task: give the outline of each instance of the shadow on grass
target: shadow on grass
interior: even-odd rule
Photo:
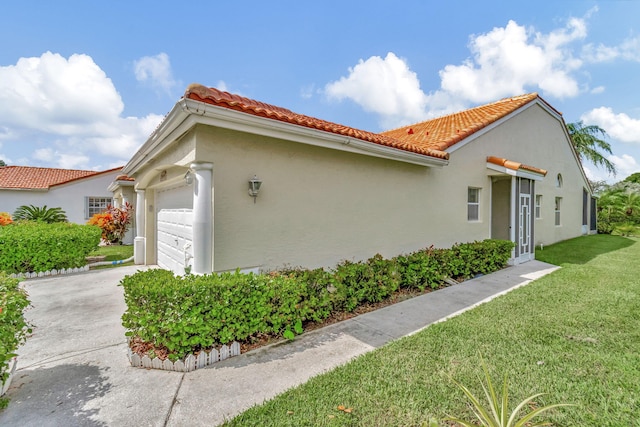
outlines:
[[[549,246],[545,246],[542,250],[538,248],[536,250],[536,259],[545,262],[556,265],[571,264],[585,264],[599,255],[615,251],[626,248],[636,243],[636,240],[627,237],[602,234],[583,236],[557,243]]]

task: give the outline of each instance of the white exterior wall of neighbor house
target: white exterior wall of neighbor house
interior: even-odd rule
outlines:
[[[464,179],[470,182],[486,173],[486,167],[480,160],[489,155],[500,157],[547,170],[547,175],[540,181],[535,181],[535,193],[543,196],[541,219],[534,219],[535,245],[542,243],[546,245],[582,235],[582,201],[583,189],[589,188],[563,129],[563,123],[539,105],[533,105],[486,133],[451,153],[450,163],[447,170],[455,173],[459,176],[458,180]],[[561,226],[554,226],[554,197],[562,197]],[[489,191],[482,191],[482,202],[485,207],[489,206]],[[564,180],[562,188],[556,188],[556,178],[559,172]],[[486,183],[486,189],[490,190],[490,184]]]
[[[23,190],[0,190],[0,212],[8,212],[12,214],[21,205],[32,205],[40,207],[45,205],[50,208],[61,207],[65,212],[69,221],[80,224],[85,224],[88,220],[85,210],[85,197],[110,197],[114,195],[107,189],[121,171],[115,171],[111,173],[106,173],[73,181],[68,183],[54,186],[47,191]]]

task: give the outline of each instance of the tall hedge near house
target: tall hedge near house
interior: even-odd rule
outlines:
[[[21,221],[0,227],[0,270],[7,272],[7,274],[33,272],[42,272],[54,269],[75,268],[86,265],[85,257],[99,246],[101,235],[100,227],[67,223],[54,223],[50,224],[31,221]]]
[[[446,286],[444,278],[464,279],[498,270],[505,266],[511,255],[513,243],[508,241],[486,240],[481,242],[459,244],[449,249],[429,248],[389,259],[376,255],[365,261],[356,262],[344,261],[331,270],[290,269],[261,274],[226,273],[222,274],[174,276],[171,272],[158,269],[139,272],[122,280],[127,309],[122,318],[127,335],[166,350],[173,361],[195,352],[235,341],[242,341],[265,334],[289,337],[302,332],[303,322],[321,322],[337,312],[352,312],[361,305],[382,301],[401,288],[422,290]]]

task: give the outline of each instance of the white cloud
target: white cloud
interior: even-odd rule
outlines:
[[[303,86],[300,90],[300,94],[301,98],[306,99],[310,99],[316,91],[315,84],[311,84],[309,85]]]
[[[628,154],[624,154],[621,156],[612,155],[607,158],[615,165],[615,166],[619,176],[624,178],[636,172],[640,171],[640,166],[634,157]]]
[[[66,59],[60,55],[47,52],[40,57],[20,58],[16,64],[0,68],[0,126],[11,128],[19,128],[63,135],[90,133],[93,124],[110,120],[120,114],[124,107],[121,99],[112,82],[89,56],[75,54]]]
[[[0,139],[7,144],[13,144],[38,141],[48,144],[46,149],[34,152],[33,159],[48,163],[55,163],[60,167],[89,167],[89,158],[95,153],[121,158],[129,158],[146,139],[163,117],[152,114],[142,118],[122,116],[124,105],[119,93],[105,73],[88,55],[75,54],[66,59],[57,53],[46,52],[39,57],[20,58],[15,65],[0,66]]]
[[[225,81],[219,80],[221,81],[218,81],[216,88],[220,90],[221,91],[227,91],[229,90],[227,85]]]
[[[88,169],[90,160],[88,156],[80,154],[74,154],[61,152],[50,148],[36,149],[32,156],[35,159],[49,164],[53,164],[57,167],[65,169]]]
[[[171,94],[171,89],[178,84],[173,77],[170,61],[168,55],[164,52],[154,56],[146,56],[134,61],[134,72],[137,80],[143,82],[149,82],[153,87],[160,88],[168,94]]]
[[[0,153],[0,160],[4,161],[6,165],[11,164],[11,159],[7,156],[1,152]],[[0,141],[0,149],[2,149],[2,144]]]
[[[622,154],[621,156],[613,155],[608,156],[607,159],[613,163],[617,171],[617,175],[610,174],[605,170],[594,165],[588,162],[583,162],[583,168],[587,177],[590,181],[597,182],[603,181],[609,184],[613,184],[636,172],[640,171],[640,165],[632,155],[626,154]]]
[[[469,46],[473,56],[461,65],[447,65],[440,73],[442,90],[450,93],[459,98],[477,103],[489,101],[512,95],[524,93],[532,88],[558,98],[577,96],[579,91],[578,84],[571,73],[581,67],[581,62],[573,57],[567,45],[586,36],[586,27],[583,20],[574,18],[569,20],[565,28],[555,30],[548,34],[537,33],[510,20],[505,28],[495,28],[488,33],[472,37]]]
[[[635,143],[640,143],[640,119],[635,119],[630,117],[624,113],[615,114],[610,107],[599,107],[586,113],[581,116],[581,120],[588,124],[594,124],[602,128],[607,132],[609,136],[622,142]]]
[[[348,75],[326,85],[324,91],[328,98],[338,100],[349,99],[357,103],[365,110],[378,115],[383,126],[404,124],[465,108],[471,103],[489,102],[505,97],[536,91],[558,98],[578,96],[581,87],[573,74],[583,66],[583,61],[573,56],[573,44],[585,38],[588,32],[584,18],[570,18],[565,26],[545,34],[524,27],[510,20],[505,27],[495,28],[485,34],[471,36],[469,46],[472,56],[459,65],[446,65],[439,73],[441,80],[440,89],[427,94],[421,90],[419,79],[406,62],[391,52],[384,58],[373,56],[350,68]],[[594,9],[587,13],[587,17],[598,9]],[[605,88],[595,88],[596,94]]]
[[[600,94],[605,92],[605,87],[603,86],[599,86],[592,89],[591,89],[590,93],[593,94]]]
[[[619,59],[630,61],[640,62],[640,36],[628,38],[619,45],[615,46],[607,46],[601,43],[602,44],[595,45],[591,43],[583,46],[582,52],[582,56],[586,61],[594,63],[607,62]]]
[[[349,69],[349,75],[325,86],[325,93],[332,99],[342,100],[346,98],[351,99],[360,105],[367,111],[378,114],[387,122],[396,122],[400,120],[419,120],[424,117],[427,98],[420,88],[420,84],[415,72],[411,71],[405,61],[397,57],[394,53],[390,52],[384,59],[378,56],[371,57],[365,61],[361,60],[355,67]]]

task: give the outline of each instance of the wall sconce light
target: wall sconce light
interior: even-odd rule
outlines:
[[[194,178],[191,169],[188,169],[184,176],[184,180],[187,185],[191,185],[193,182]]]
[[[254,203],[256,202],[256,198],[260,189],[262,182],[257,176],[255,174],[253,178],[249,180],[249,195],[254,198]]]

